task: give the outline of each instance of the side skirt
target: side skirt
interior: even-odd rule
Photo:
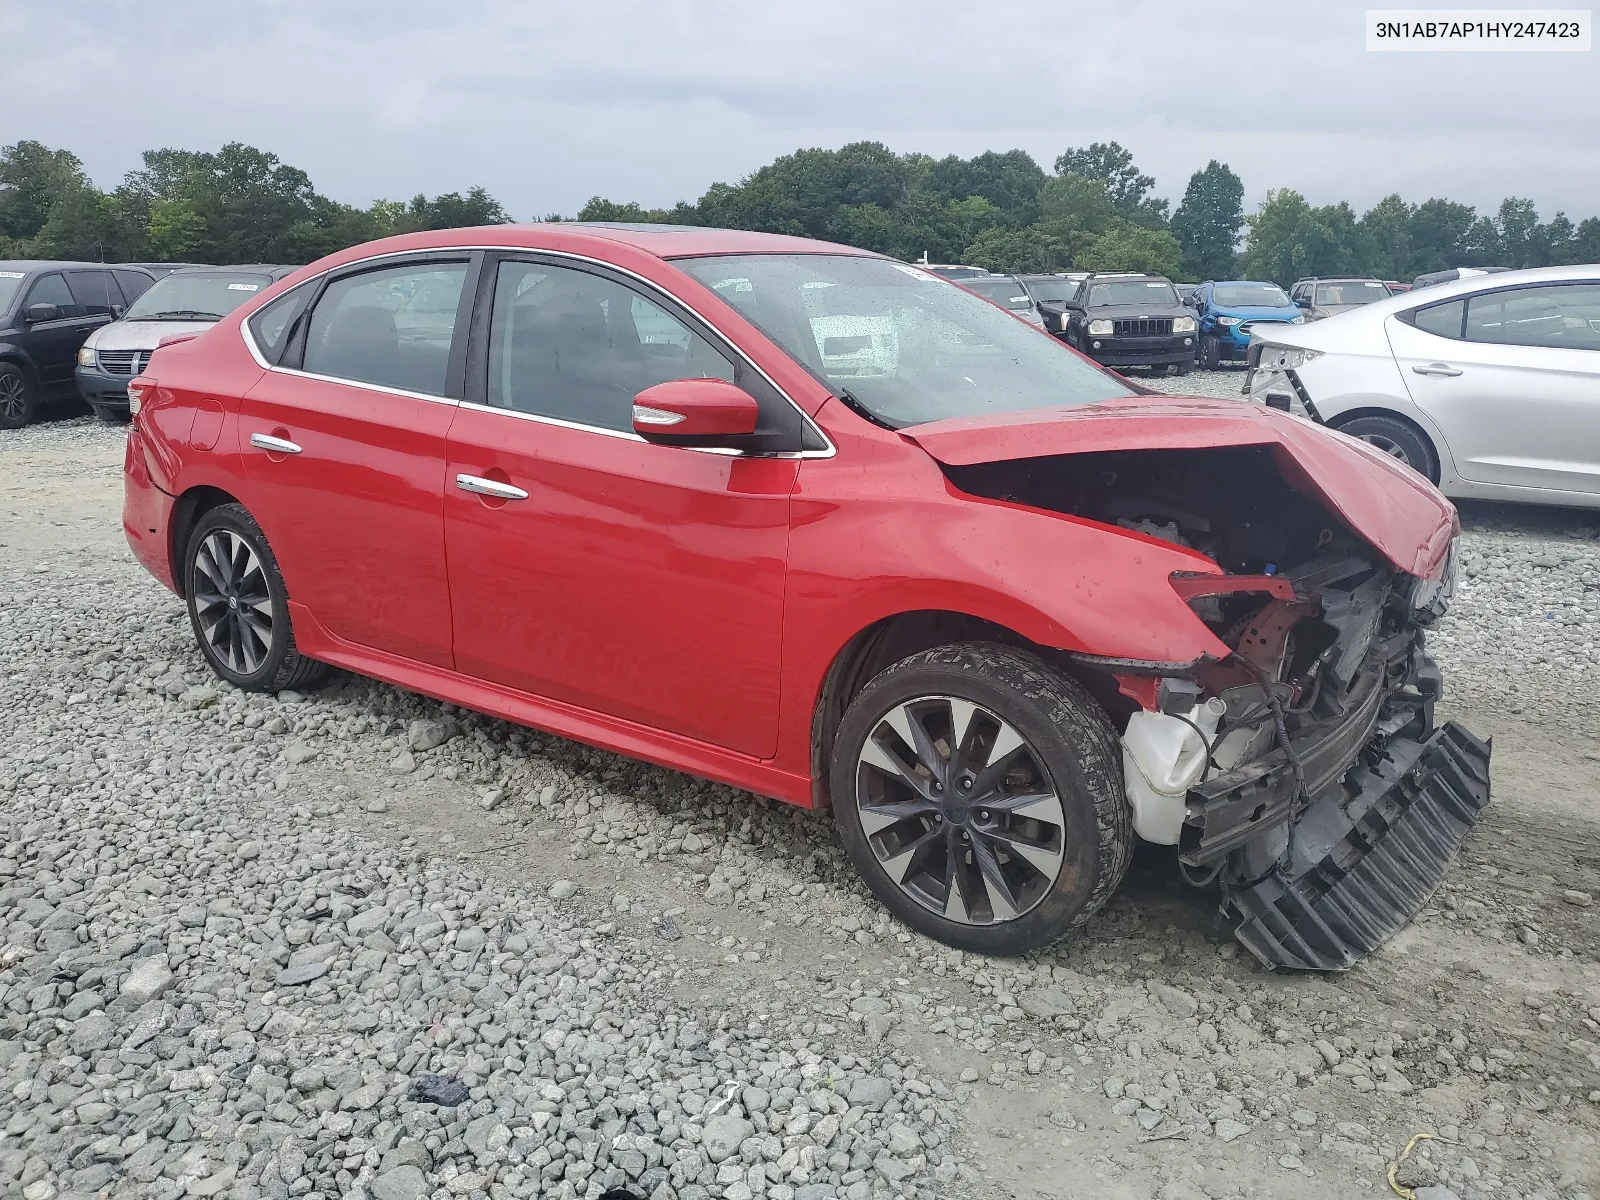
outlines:
[[[305,607],[290,600],[289,609],[298,649],[309,657],[409,690],[609,751],[768,796],[808,809],[813,807],[811,778],[722,748],[552,700],[541,698],[451,671],[344,641],[331,633]]]

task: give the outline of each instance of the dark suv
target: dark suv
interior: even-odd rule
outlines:
[[[1099,363],[1116,368],[1141,367],[1187,374],[1195,364],[1198,332],[1195,314],[1181,303],[1172,282],[1164,277],[1136,274],[1091,274],[1081,282],[1072,298],[1059,305],[1047,306],[1059,310],[1054,322],[1046,315],[1047,329]]]
[[[45,403],[76,397],[75,369],[79,348],[94,330],[122,315],[129,303],[155,282],[151,273],[140,268],[92,263],[15,261],[0,263],[0,430],[25,426]]]

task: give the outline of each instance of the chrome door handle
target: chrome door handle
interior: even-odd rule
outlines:
[[[528,498],[528,492],[511,484],[467,474],[457,474],[455,483],[458,489],[472,493],[507,500],[523,500]]]
[[[302,447],[291,441],[260,433],[252,433],[249,438],[250,446],[271,452],[285,454],[298,454],[302,452]]]
[[[1413,372],[1423,376],[1455,377],[1460,376],[1463,372],[1444,363],[1434,363],[1426,365],[1416,365],[1412,367]]]

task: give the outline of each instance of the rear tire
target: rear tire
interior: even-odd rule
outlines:
[[[950,946],[987,955],[1019,955],[1056,941],[1103,907],[1125,874],[1134,842],[1117,738],[1105,714],[1079,684],[1033,654],[1000,644],[976,642],[944,646],[909,656],[869,681],[847,709],[835,740],[830,785],[834,815],[847,850],[875,897],[910,927]]]
[[[1431,441],[1419,428],[1400,418],[1380,415],[1366,415],[1344,422],[1336,426],[1339,431],[1373,445],[1437,484],[1440,477],[1439,459]]]
[[[0,363],[0,431],[20,428],[30,423],[35,415],[36,399],[32,383],[21,368],[11,363]]]
[[[269,544],[256,522],[241,504],[227,504],[208,510],[199,518],[188,540],[183,563],[185,598],[196,640],[209,666],[218,677],[245,691],[262,692],[310,688],[328,675],[332,668],[301,655],[296,648],[287,605],[287,590]]]

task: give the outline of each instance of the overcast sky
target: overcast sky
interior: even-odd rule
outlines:
[[[1416,202],[1436,194],[1488,208],[1510,193],[1532,197],[1545,217],[1562,208],[1575,219],[1600,213],[1600,54],[1378,54],[1364,50],[1364,5],[1338,0],[1201,5],[1173,0],[1025,0],[289,0],[0,0],[6,103],[0,107],[0,143],[31,137],[76,152],[99,185],[113,187],[148,147],[208,149],[241,139],[308,171],[319,191],[351,204],[485,185],[517,219],[575,210],[592,194],[658,206],[698,197],[712,181],[734,181],[785,151],[868,139],[937,156],[1023,147],[1048,170],[1061,149],[1098,140],[1119,140],[1175,202],[1193,171],[1215,156],[1241,175],[1250,207],[1271,187],[1296,187],[1317,204],[1346,198],[1362,208],[1394,190]]]

